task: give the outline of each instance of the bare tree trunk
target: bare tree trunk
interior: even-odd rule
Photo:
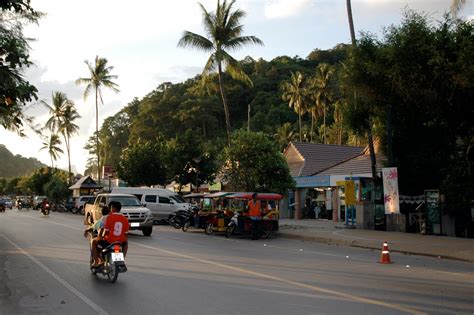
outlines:
[[[250,132],[250,118],[251,110],[251,106],[252,105],[248,104],[248,115],[247,119],[248,117],[247,126],[247,131]]]
[[[301,114],[301,110],[300,106],[298,106],[298,110],[299,124],[299,141],[302,142],[302,129]]]
[[[313,138],[314,124],[314,116],[312,112],[311,113],[311,127],[310,136],[310,140],[311,144],[313,142]]]
[[[98,183],[100,186],[100,152],[99,143],[98,124],[98,88],[96,87],[95,91],[95,95],[96,113],[96,145],[97,165],[97,173]]]
[[[371,168],[372,176],[375,180],[377,174],[376,173],[376,160],[374,148],[372,131],[372,127],[369,124],[368,137],[368,142],[371,161]]]
[[[348,18],[350,31],[352,46],[355,47],[356,45],[356,40],[354,26],[352,12],[351,4],[351,0],[346,0],[346,4],[347,8]]]
[[[324,102],[323,109],[323,134],[324,144],[326,144],[326,105]]]
[[[70,186],[72,182],[71,177],[71,167],[70,150],[69,137],[65,134],[63,134],[64,139],[66,146],[66,148],[68,156],[68,183]]]
[[[226,127],[228,142],[228,144],[230,147],[231,131],[230,117],[228,105],[223,86],[222,77],[222,67],[220,61],[218,64],[218,76],[220,91],[223,103],[225,116],[226,123]]]

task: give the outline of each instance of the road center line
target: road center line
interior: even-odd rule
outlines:
[[[220,267],[226,269],[266,279],[288,284],[294,286],[303,288],[351,300],[362,303],[376,305],[400,311],[412,314],[420,315],[425,313],[401,306],[397,305],[374,300],[353,295],[344,293],[307,284],[278,277],[233,266],[208,260],[163,249],[156,247],[129,241],[129,244],[132,244],[141,247],[184,258]]]
[[[27,252],[3,234],[0,234],[0,236],[6,240],[20,252],[29,258],[40,267],[66,288],[80,299],[89,306],[100,314],[103,315],[109,314],[103,309],[71,285],[65,280],[42,263],[33,256]]]
[[[233,266],[204,259],[163,249],[157,247],[141,244],[134,241],[127,242],[136,246],[153,250],[191,260],[220,267],[226,269],[271,280],[314,291],[331,295],[366,304],[370,304],[384,307],[416,315],[424,315],[426,313],[408,308],[403,306],[370,299],[357,296],[316,286],[303,283],[278,277]],[[82,230],[76,227],[51,221],[43,221],[49,223],[64,226],[78,230]],[[31,216],[24,216],[40,220],[39,218],[29,217]]]

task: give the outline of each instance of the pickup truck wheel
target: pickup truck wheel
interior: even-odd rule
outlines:
[[[91,214],[88,214],[86,220],[86,222],[90,225],[92,225],[94,223],[91,216],[89,215]]]
[[[151,227],[146,227],[148,228],[144,228],[143,227],[142,232],[144,236],[151,236],[153,228]]]

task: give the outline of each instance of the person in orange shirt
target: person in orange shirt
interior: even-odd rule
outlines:
[[[257,200],[257,193],[252,194],[252,200],[248,201],[247,207],[252,224],[252,239],[255,240],[259,238],[259,223],[261,216],[261,204],[259,200]]]
[[[121,209],[121,203],[117,201],[112,201],[108,204],[111,211],[104,223],[103,233],[99,232],[99,237],[98,246],[104,248],[111,244],[115,242],[120,242],[122,245],[122,250],[125,257],[128,249],[128,239],[127,234],[129,230],[129,223],[126,217],[119,213]],[[98,251],[97,247],[92,249],[94,259],[98,259]]]

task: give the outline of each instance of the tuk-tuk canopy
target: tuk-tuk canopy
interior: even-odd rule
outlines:
[[[207,195],[203,193],[189,193],[191,194],[184,195],[183,198],[203,198]]]
[[[234,192],[218,192],[214,193],[208,194],[203,197],[207,198],[215,198],[228,197],[230,195],[234,194]]]
[[[257,199],[260,200],[280,200],[284,197],[282,195],[273,193],[256,193],[257,195]],[[254,192],[235,192],[237,193],[233,193],[230,195],[226,196],[227,198],[246,199],[252,199]]]

